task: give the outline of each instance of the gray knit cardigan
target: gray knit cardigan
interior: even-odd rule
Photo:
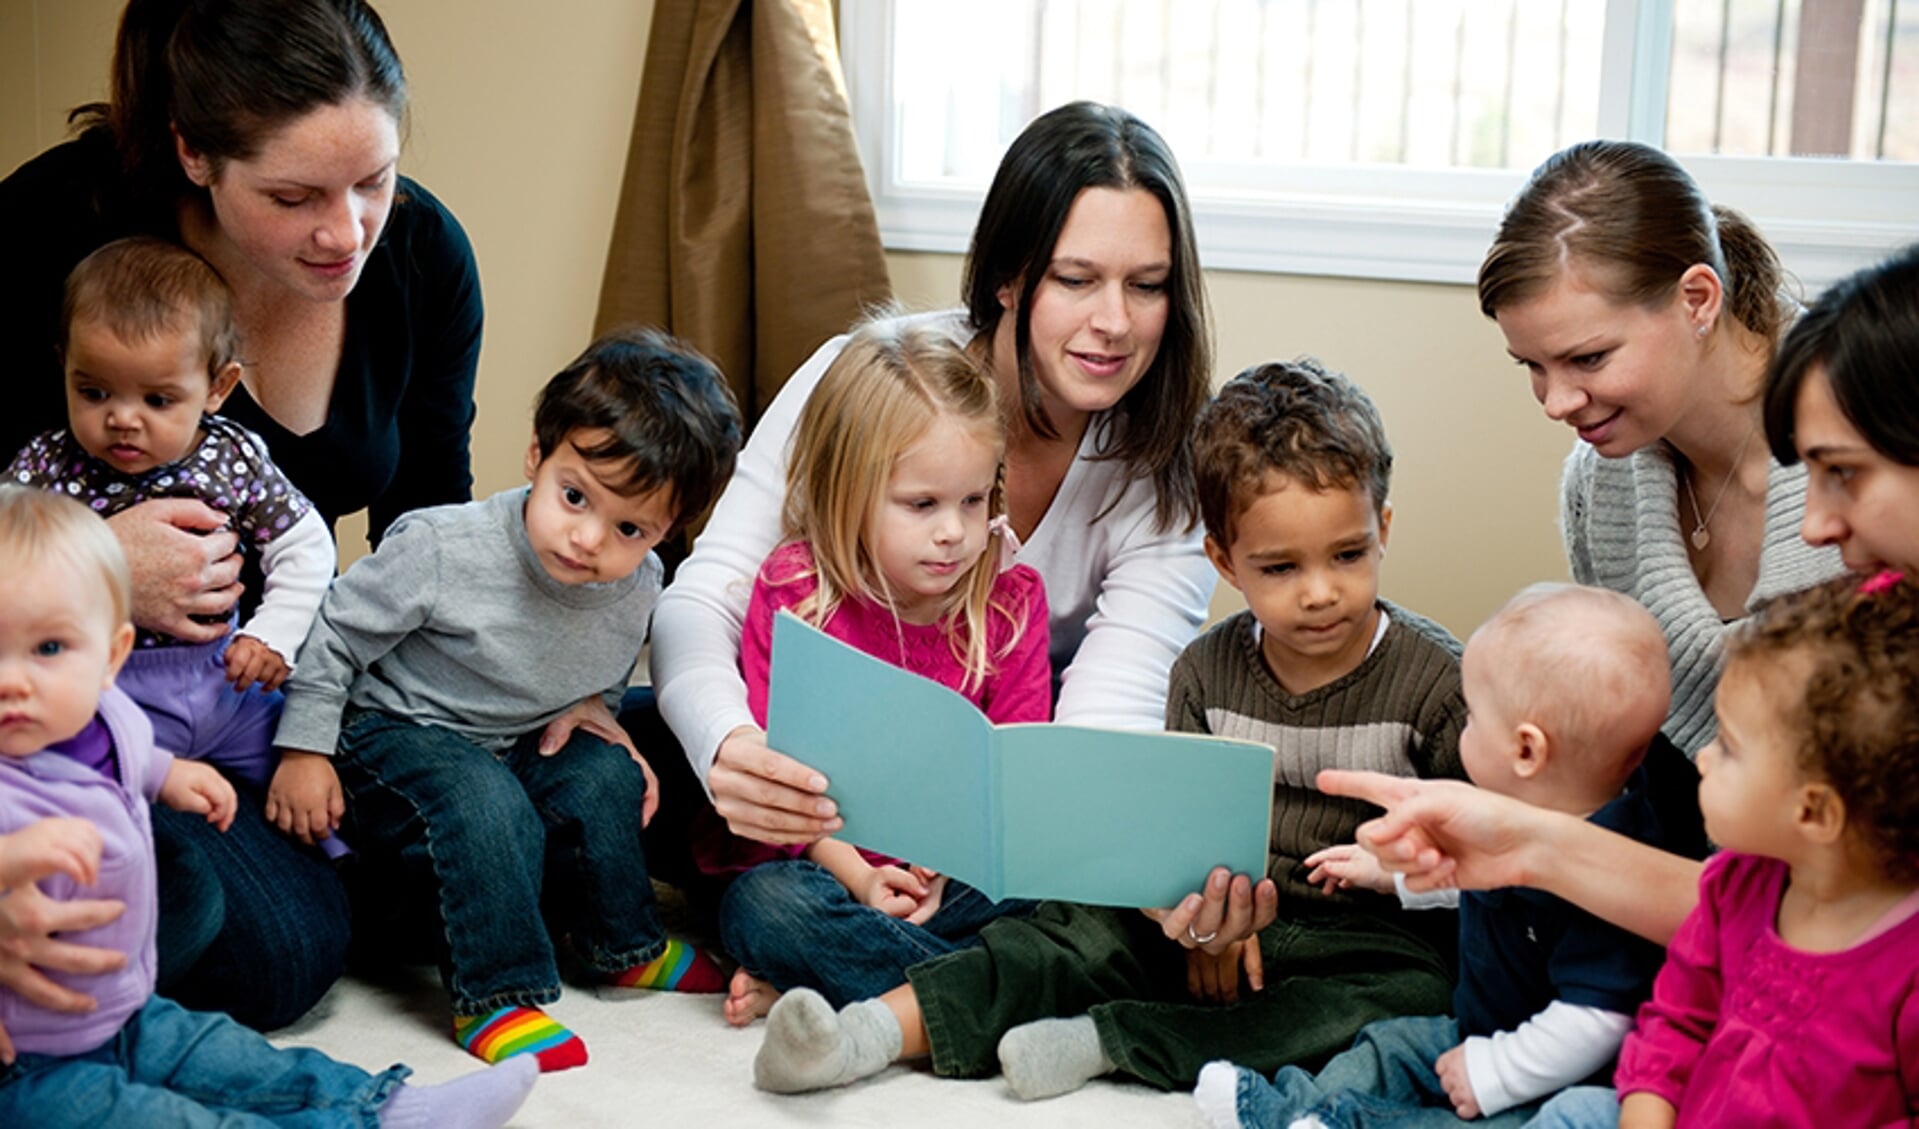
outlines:
[[[1590,444],[1578,440],[1564,463],[1560,521],[1573,576],[1580,583],[1607,587],[1635,598],[1649,609],[1666,634],[1674,689],[1664,734],[1692,757],[1717,733],[1712,705],[1727,624],[1707,598],[1691,568],[1678,515],[1678,484],[1672,452],[1661,442],[1619,459],[1602,458]],[[1787,468],[1773,461],[1768,476],[1765,525],[1757,582],[1745,605],[1748,613],[1775,596],[1807,587],[1844,572],[1839,552],[1833,547],[1813,548],[1800,538],[1807,479],[1804,465]]]

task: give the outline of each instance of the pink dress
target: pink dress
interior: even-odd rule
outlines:
[[[1052,703],[1048,616],[1042,578],[1033,568],[1019,564],[999,574],[993,600],[1014,615],[988,617],[989,652],[997,655],[1017,628],[1019,638],[986,678],[968,687],[964,671],[942,626],[901,623],[884,607],[862,600],[844,600],[821,628],[827,634],[873,656],[940,683],[970,699],[994,724],[1049,721]],[[755,579],[743,626],[739,665],[747,687],[748,704],[756,723],[765,727],[773,622],[778,611],[796,606],[817,590],[809,544],[797,541],[779,546],[765,561]],[[805,848],[768,845],[732,836],[717,818],[696,822],[693,848],[699,867],[708,874],[738,873],[762,862],[798,857]],[[871,860],[890,863],[883,856],[868,855]]]
[[[1678,1108],[1678,1126],[1904,1126],[1919,1114],[1919,915],[1912,912],[1919,895],[1905,899],[1867,937],[1843,952],[1807,953],[1787,946],[1774,927],[1789,868],[1775,860],[1724,852],[1708,862],[1701,880],[1701,901],[1676,934],[1653,992],[1623,1045],[1615,1081],[1619,1094],[1654,1092]]]

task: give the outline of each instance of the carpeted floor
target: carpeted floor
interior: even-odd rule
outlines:
[[[719,997],[570,987],[550,1012],[583,1036],[592,1058],[585,1067],[543,1077],[513,1124],[524,1129],[614,1126],[681,1127],[880,1127],[1116,1129],[1147,1126],[1192,1129],[1202,1124],[1187,1093],[1163,1094],[1139,1085],[1102,1080],[1066,1097],[1035,1103],[1020,1102],[998,1078],[974,1081],[940,1080],[924,1067],[897,1067],[852,1088],[799,1097],[764,1094],[751,1085],[751,1065],[764,1025],[738,1030],[723,1023]],[[446,999],[431,968],[398,973],[386,982],[344,979],[303,1022],[274,1036],[278,1044],[314,1047],[372,1069],[404,1061],[424,1083],[443,1081],[478,1067],[447,1035]]]

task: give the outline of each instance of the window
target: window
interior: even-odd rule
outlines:
[[[964,5],[907,0],[841,0],[849,89],[884,239],[898,249],[962,251],[999,154],[1023,125],[1042,110],[1080,96],[1127,105],[1169,139],[1192,191],[1202,256],[1209,267],[1452,282],[1471,281],[1505,203],[1539,159],[1583,137],[1620,135],[1667,146],[1692,170],[1711,198],[1750,213],[1810,290],[1919,236],[1919,14],[1890,0],[986,0]]]

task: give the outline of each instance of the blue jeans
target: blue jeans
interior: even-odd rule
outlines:
[[[21,1053],[13,1066],[0,1065],[0,1125],[61,1129],[68,1127],[120,1126],[378,1126],[378,1110],[411,1071],[398,1065],[376,1075],[309,1049],[276,1049],[258,1034],[221,1015],[190,1011],[154,996],[104,1045],[82,1055],[60,1056]]]
[[[907,967],[978,944],[978,934],[986,924],[1003,916],[1029,914],[1036,903],[1012,898],[996,903],[968,885],[949,879],[937,912],[923,925],[912,925],[858,902],[830,872],[810,861],[764,863],[735,878],[720,903],[722,942],[745,969],[783,991],[796,987],[815,988],[836,1007],[877,996],[906,982]]]
[[[456,1015],[482,1015],[504,1006],[539,1006],[557,1000],[561,990],[549,928],[569,937],[577,957],[597,972],[616,973],[659,956],[666,945],[641,847],[641,815],[647,788],[642,770],[623,749],[578,729],[559,754],[539,756],[537,730],[497,754],[443,727],[417,724],[371,711],[348,711],[335,760],[359,842],[398,853],[408,867],[429,879],[437,897],[443,944],[442,971]]]
[[[313,850],[288,839],[264,820],[262,796],[242,785],[235,819],[223,834],[199,815],[175,812],[157,803],[150,806],[155,843],[160,913],[157,930],[158,992],[195,1010],[220,1011],[249,1026],[267,1031],[296,1021],[320,999],[344,971],[352,924],[346,891],[333,866]]]
[[[1471,1122],[1458,1118],[1433,1067],[1438,1057],[1462,1042],[1455,1019],[1443,1016],[1388,1019],[1371,1023],[1360,1031],[1352,1047],[1329,1060],[1316,1076],[1294,1065],[1280,1068],[1269,1083],[1255,1072],[1240,1068],[1237,1106],[1242,1126],[1283,1126],[1308,1115],[1317,1117],[1328,1129],[1422,1129],[1426,1127],[1583,1125],[1584,1120],[1567,1120],[1555,1112],[1593,1088],[1578,1087],[1555,1096],[1549,1103],[1532,1102]]]

